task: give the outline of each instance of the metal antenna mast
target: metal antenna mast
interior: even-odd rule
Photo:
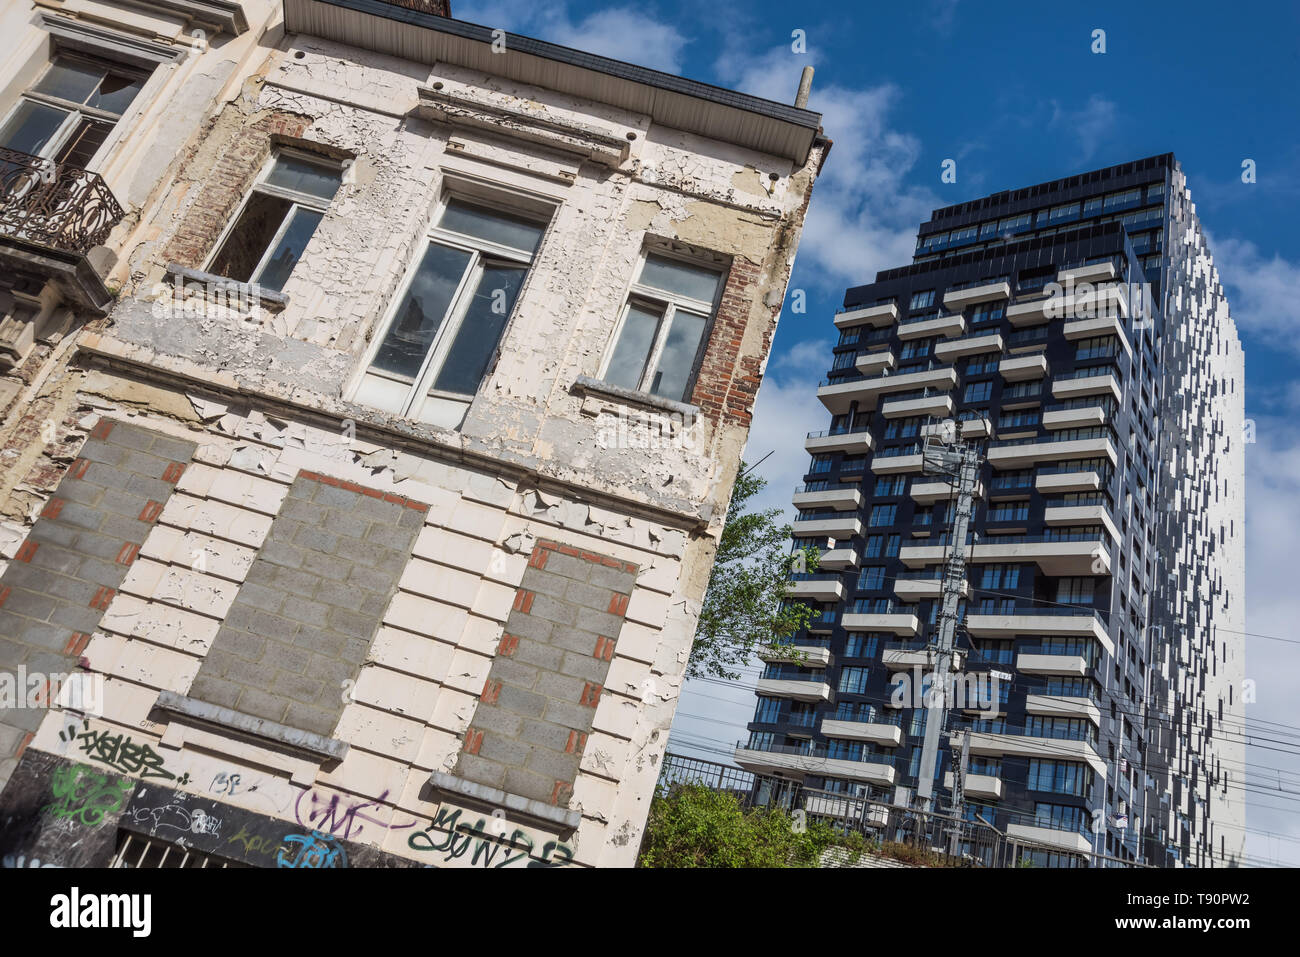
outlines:
[[[964,590],[967,553],[966,541],[973,515],[975,493],[984,456],[980,443],[966,443],[961,436],[961,423],[947,420],[940,425],[942,435],[928,434],[923,447],[923,473],[951,476],[955,481],[955,510],[951,522],[951,545],[944,564],[937,636],[932,640],[935,664],[930,692],[926,698],[927,716],[917,793],[917,808],[926,814],[933,810],[933,786],[939,754],[939,738],[946,724],[950,682],[949,675],[953,665],[956,629],[959,618],[959,603]]]

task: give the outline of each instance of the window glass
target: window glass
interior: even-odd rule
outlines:
[[[434,384],[434,389],[461,394],[472,394],[476,392],[492,359],[527,273],[526,266],[510,264],[489,264],[484,267],[482,277],[475,290],[465,316]]]
[[[544,231],[545,226],[485,207],[471,205],[454,199],[448,202],[439,224],[439,228],[460,233],[511,248],[525,251],[531,254],[535,251]]]
[[[279,292],[284,285],[323,216],[322,212],[296,206],[290,216],[288,226],[283,232],[259,277],[259,284]]]
[[[653,255],[647,255],[639,280],[641,284],[670,292],[683,297],[709,302],[714,300],[721,276],[717,271]]]
[[[704,317],[678,310],[674,314],[669,334],[650,389],[653,394],[682,402],[687,398],[686,391],[707,322]]]
[[[471,257],[469,252],[431,242],[373,361],[371,367],[410,380],[414,380],[441,325]]]
[[[641,378],[653,347],[660,320],[660,314],[633,303],[629,308],[620,336],[604,379],[612,384],[635,390],[640,388]]]
[[[316,163],[296,155],[282,153],[276,160],[265,180],[267,184],[289,190],[316,196],[328,202],[336,194],[341,178],[339,167]]]
[[[38,156],[68,117],[69,112],[29,100],[22,100],[0,133],[0,145],[10,149]]]

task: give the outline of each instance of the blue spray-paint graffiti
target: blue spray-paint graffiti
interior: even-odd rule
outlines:
[[[294,847],[281,847],[277,855],[277,867],[286,868],[307,868],[311,869],[344,868],[348,866],[346,853],[340,843],[331,837],[318,831],[312,831],[310,835],[290,834],[284,836],[283,841],[290,845],[299,845],[295,852]]]

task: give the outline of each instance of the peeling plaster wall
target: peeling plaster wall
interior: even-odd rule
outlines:
[[[222,56],[200,55],[157,122],[184,112],[187,128],[140,135],[153,165],[124,179],[123,193],[141,200],[115,239],[121,296],[107,321],[84,330],[25,410],[10,472],[36,478],[7,486],[8,556],[98,418],[122,419],[198,443],[198,450],[85,652],[91,670],[107,676],[107,708],[85,733],[127,733],[157,751],[178,786],[272,817],[314,825],[317,806],[362,807],[376,822],[339,836],[422,862],[452,865],[412,836],[445,827],[451,804],[429,791],[429,772],[453,769],[534,542],[540,538],[610,556],[640,568],[569,805],[583,817],[571,838],[524,825],[538,853],[589,865],[632,865],[674,713],[702,598],[823,147],[815,146],[805,165],[653,125],[648,117],[448,66],[426,67],[303,36],[280,38],[266,18]],[[185,695],[297,471],[306,470],[431,504],[426,524],[334,735],[351,748],[331,770],[179,721],[161,723],[153,706],[161,690]],[[557,208],[488,377],[457,431],[426,426],[349,402],[349,389],[423,238],[447,177],[471,178],[544,198]],[[702,410],[690,442],[661,443],[660,410],[574,388],[579,376],[597,377],[646,240],[687,244],[732,263],[693,402]],[[281,136],[355,161],[288,284],[284,308],[206,302],[174,284],[167,264],[200,267],[266,155]],[[497,122],[502,111],[593,142],[630,144],[613,166],[541,145]],[[53,711],[29,746],[85,762],[75,716]],[[420,108],[419,87],[439,86],[481,113],[474,122],[441,123]],[[54,444],[33,441],[31,429],[54,420]]]

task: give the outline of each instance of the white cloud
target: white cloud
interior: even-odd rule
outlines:
[[[681,72],[683,52],[689,39],[671,25],[655,18],[652,11],[629,6],[613,7],[598,11],[580,19],[574,17],[563,3],[544,4],[517,0],[486,0],[486,2],[462,2],[456,4],[455,15],[460,19],[548,41],[576,49],[675,74]]]
[[[1298,639],[1295,623],[1300,620],[1300,600],[1295,587],[1296,539],[1300,524],[1300,428],[1295,424],[1300,402],[1295,400],[1281,415],[1258,418],[1256,445],[1247,445],[1246,535],[1247,557],[1246,630],[1253,634]],[[1286,732],[1257,723],[1265,721],[1296,725],[1295,675],[1300,674],[1300,646],[1259,637],[1246,637],[1246,677],[1255,681],[1257,702],[1245,705],[1249,733],[1266,738],[1286,737]],[[1277,775],[1263,768],[1281,768],[1292,773],[1281,781],[1286,790],[1295,791],[1294,773],[1300,772],[1300,760],[1266,742],[1259,748],[1247,748],[1246,760],[1261,767],[1247,768],[1246,780],[1258,789],[1278,785]],[[1247,794],[1248,827],[1300,839],[1300,822],[1290,810],[1272,810],[1268,806],[1287,808],[1288,800]],[[1300,864],[1300,845],[1286,841],[1273,842],[1261,834],[1247,834],[1247,852],[1252,855]],[[1242,783],[1241,769],[1234,769],[1237,784]]]
[[[1300,325],[1297,321],[1300,299],[1300,265],[1285,259],[1275,253],[1270,257],[1260,252],[1255,243],[1239,239],[1229,239],[1221,241],[1211,241],[1210,246],[1222,280],[1229,290],[1233,316],[1243,331],[1260,339],[1263,343],[1300,353]]]
[[[1052,114],[1047,126],[1050,130],[1066,132],[1077,140],[1080,152],[1077,157],[1084,162],[1094,156],[1102,142],[1115,128],[1119,116],[1116,104],[1094,93],[1082,108],[1074,110],[1063,109],[1057,101],[1051,101]]]
[[[873,282],[876,271],[909,263],[914,252],[916,227],[941,202],[933,191],[904,182],[922,154],[920,143],[913,135],[895,129],[889,122],[902,94],[892,83],[858,89],[834,84],[821,85],[814,77],[809,108],[823,114],[823,128],[833,141],[832,151],[816,187],[800,245],[801,262],[811,259],[814,279],[836,287]],[[794,56],[786,45],[755,55],[736,49],[725,51],[715,66],[720,79],[735,88],[779,102],[792,103],[803,64],[810,61],[816,66],[817,52],[811,48],[806,56]],[[936,183],[940,172],[936,161],[934,173]]]

